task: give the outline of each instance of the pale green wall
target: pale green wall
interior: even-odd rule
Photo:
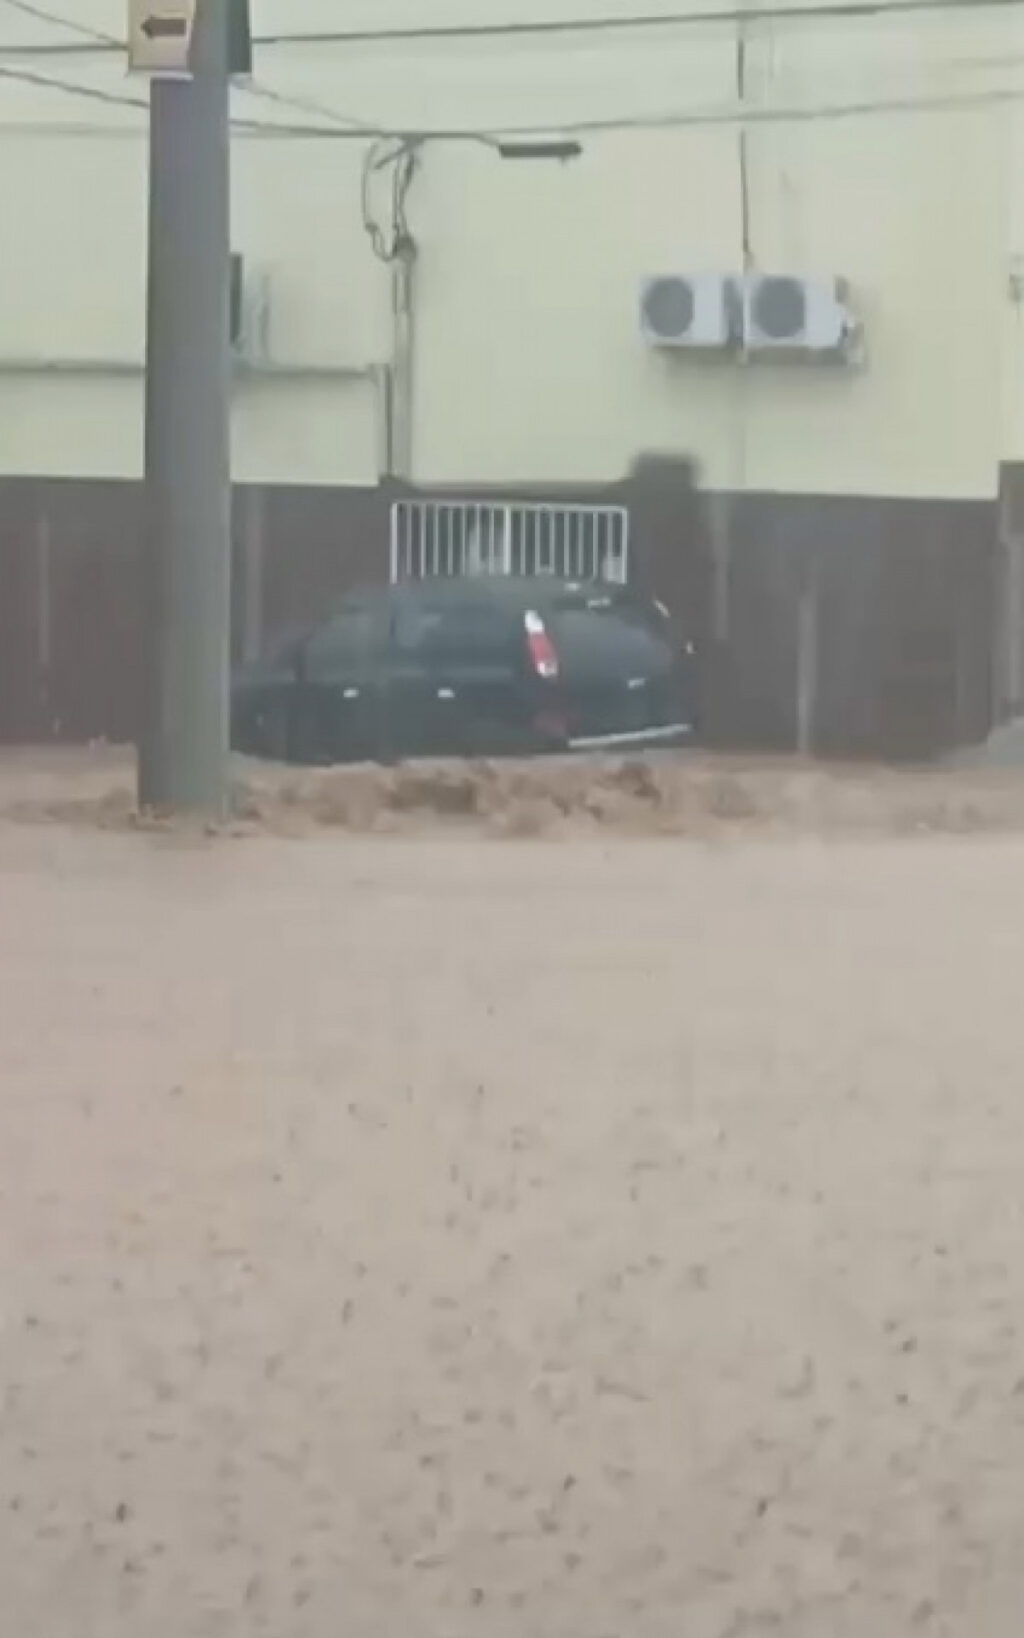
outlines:
[[[1021,323],[1007,296],[1011,255],[1024,253],[1022,115],[1010,104],[754,125],[749,139],[752,248],[766,271],[845,274],[866,324],[869,360],[864,372],[706,362],[651,354],[638,336],[637,294],[643,274],[740,266],[738,128],[730,123],[586,137],[583,158],[571,165],[511,164],[466,143],[428,144],[408,207],[418,242],[411,470],[423,481],[488,482],[614,478],[642,447],[692,451],[713,485],[781,490],[975,496],[993,493],[1000,457],[1024,454],[1024,394],[1019,390]],[[5,224],[0,307],[0,472],[131,474],[141,465],[141,380],[97,368],[140,360],[143,348],[145,116],[8,82],[0,83],[0,218]],[[735,108],[735,39],[726,25],[590,39],[270,49],[257,60],[258,78],[287,95],[390,126],[495,126],[695,112],[714,120]],[[350,371],[387,364],[393,344],[389,271],[372,258],[359,219],[359,143],[243,138],[236,143],[236,243],[271,279],[271,351],[277,362]],[[761,26],[752,34],[747,65],[751,105],[798,113],[878,101],[983,96],[1024,82],[1024,22],[1000,15]],[[235,447],[239,477],[304,482],[372,482],[382,459],[380,383],[342,372],[335,378],[268,380],[239,386]],[[349,0],[253,0],[257,30],[376,26],[653,11],[660,0]],[[28,65],[122,95],[145,90],[124,78],[121,61],[74,58]],[[78,19],[121,32],[122,0],[62,0]],[[263,120],[327,121],[238,93],[237,113]],[[55,35],[0,8],[0,45]],[[31,374],[32,359],[96,364],[93,374]]]

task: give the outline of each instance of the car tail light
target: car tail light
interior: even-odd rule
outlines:
[[[525,615],[525,625],[528,647],[533,668],[538,676],[545,679],[556,679],[559,673],[559,666],[557,654],[543,621],[537,613],[530,611]]]

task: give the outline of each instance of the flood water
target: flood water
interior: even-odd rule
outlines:
[[[1024,840],[497,840],[493,838],[206,837],[0,823],[1,1576],[7,1630],[21,1638],[393,1638],[606,1638],[964,1634],[1018,1638],[1024,1537],[1018,1478],[1024,1466],[1021,1006],[1024,930],[1013,885],[1024,876]]]

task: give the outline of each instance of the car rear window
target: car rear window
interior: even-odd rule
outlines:
[[[557,600],[546,615],[560,657],[567,666],[613,660],[623,664],[649,664],[653,649],[662,647],[668,638],[668,619],[656,604],[611,593],[583,594]]]
[[[496,604],[440,599],[436,602],[412,600],[401,610],[396,627],[398,646],[428,664],[469,664],[493,661],[510,655],[514,641],[514,624],[507,611]]]
[[[555,605],[562,611],[585,611],[599,619],[616,620],[664,637],[669,619],[668,613],[662,605],[624,590],[583,590],[568,592]]]

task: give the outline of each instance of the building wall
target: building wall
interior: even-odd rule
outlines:
[[[745,43],[746,179],[741,176],[735,29],[720,25],[538,40],[265,47],[257,56],[258,78],[311,112],[239,91],[235,111],[242,118],[340,127],[315,108],[406,129],[686,116],[695,124],[583,136],[584,155],[573,164],[506,163],[482,146],[450,140],[425,144],[408,205],[419,250],[413,303],[412,407],[410,475],[423,482],[614,480],[642,448],[681,448],[697,457],[709,486],[723,490],[976,498],[995,494],[999,461],[1024,438],[1019,372],[1001,365],[1020,324],[1006,286],[1012,247],[1024,244],[1017,187],[1021,121],[1002,103],[861,113],[862,105],[968,101],[1013,80],[1011,46],[1024,24],[1000,14],[752,24]],[[145,114],[7,81],[0,103],[0,209],[20,230],[7,238],[0,343],[0,471],[105,476],[138,474],[144,298]],[[282,374],[239,384],[235,468],[245,480],[366,484],[388,461],[382,374],[394,358],[391,271],[372,256],[361,218],[362,142],[237,136],[234,243],[270,277],[271,353]],[[846,275],[867,328],[869,359],[863,371],[688,359],[652,353],[638,337],[638,291],[644,273],[742,265],[745,239],[755,264],[769,270]],[[502,0],[380,0],[345,7],[346,28],[483,23],[513,15]],[[339,26],[333,0],[252,0],[257,33]],[[141,93],[116,56],[49,60],[40,67],[117,97]],[[122,0],[77,0],[75,19],[120,32]],[[0,46],[55,34],[17,13],[2,13]],[[604,15],[656,10],[659,0],[604,0]],[[559,0],[557,15],[593,14],[583,0]],[[371,185],[373,209],[386,208],[387,173]],[[73,364],[76,371],[33,371],[32,363]]]
[[[633,509],[654,518],[642,557],[661,588],[688,605],[698,584],[719,737],[780,746],[796,741],[813,650],[810,742],[832,749],[921,748],[985,731],[995,651],[1018,688],[1024,673],[1024,533],[996,503],[1000,472],[1024,462],[1024,114],[1015,101],[1024,55],[1024,16],[986,11],[707,25],[595,35],[258,46],[256,88],[236,90],[234,150],[234,246],[268,282],[268,359],[236,382],[233,467],[246,495],[236,522],[236,623],[243,646],[386,567],[386,476],[458,491],[596,493],[621,481],[646,450],[687,458],[708,498],[703,533],[673,503],[632,494]],[[0,81],[0,209],[8,224],[0,321],[0,734],[130,732],[138,635],[134,577],[139,543],[145,272],[146,87],[126,79],[120,55],[19,58],[3,50],[56,37],[46,26],[0,6],[0,66],[35,77]],[[638,333],[640,281],[649,273],[740,269],[745,261],[768,272],[844,275],[868,339],[863,369],[671,356],[649,350]],[[595,15],[590,0],[349,0],[340,19],[337,0],[251,0],[256,34],[423,27]],[[364,130],[447,132],[418,144],[406,207],[417,253],[407,282],[371,249],[366,215],[387,230],[394,205],[388,147]],[[571,163],[507,161],[469,135],[476,130],[579,127],[583,153]],[[75,0],[74,20],[119,34],[123,0]],[[688,0],[601,0],[603,16],[684,10]],[[38,84],[40,74],[80,85],[105,101]]]
[[[421,243],[415,470],[420,478],[607,476],[623,470],[638,447],[677,447],[694,451],[711,486],[720,489],[974,498],[994,493],[1000,436],[1001,196],[997,121],[988,112],[803,126],[756,135],[750,149],[751,236],[756,264],[768,271],[843,274],[866,328],[868,359],[863,371],[799,363],[708,361],[648,349],[638,337],[637,294],[644,272],[743,266],[735,132],[659,132],[595,138],[580,161],[561,170],[499,165],[487,154],[427,156],[413,214]]]

